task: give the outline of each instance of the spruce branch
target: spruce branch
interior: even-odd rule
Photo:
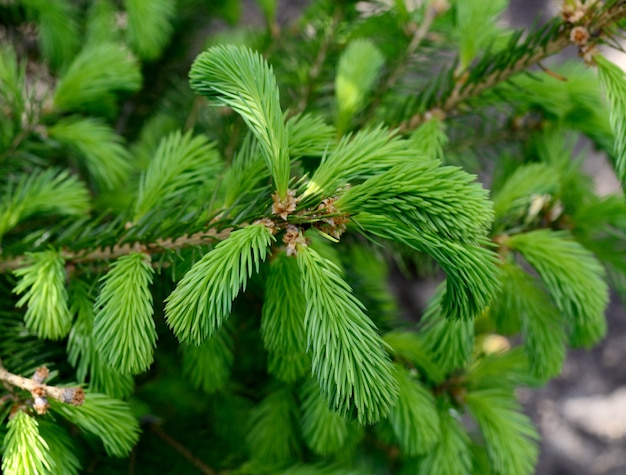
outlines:
[[[137,242],[129,243],[123,243],[111,246],[76,250],[63,249],[59,252],[67,264],[81,265],[114,260],[134,252],[143,252],[149,254],[156,254],[168,251],[175,251],[191,247],[201,247],[225,240],[233,232],[231,228],[219,230],[214,228],[210,228],[190,235],[186,235],[175,238],[162,238],[150,243]],[[5,260],[0,262],[0,273],[11,271],[23,267],[27,261],[27,255],[9,257]]]
[[[427,112],[421,111],[399,125],[399,130],[405,133],[415,129],[430,117],[428,112],[436,111],[447,116],[453,113],[470,100],[478,96],[485,91],[507,80],[515,74],[521,72],[568,47],[572,43],[571,34],[575,26],[560,21],[551,23],[527,39],[521,44],[515,44],[494,55],[487,54],[474,66],[457,75],[453,75],[453,85],[447,94],[427,104]],[[593,17],[587,27],[589,31],[600,37],[608,33],[605,30],[613,26],[619,21],[626,18],[626,1],[621,0],[614,3]]]
[[[30,392],[34,399],[33,406],[37,413],[41,414],[45,414],[48,410],[50,406],[48,398],[57,400],[65,404],[69,404],[75,406],[81,406],[85,399],[85,394],[83,389],[79,386],[71,387],[62,387],[52,386],[44,384],[45,379],[47,379],[49,372],[46,367],[39,367],[31,378],[27,378],[11,373],[0,364],[0,380],[10,385],[24,390]]]

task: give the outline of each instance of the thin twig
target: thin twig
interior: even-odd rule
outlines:
[[[47,399],[49,397],[64,403],[79,406],[83,404],[85,396],[83,389],[80,386],[63,388],[44,384],[43,381],[47,378],[48,370],[44,367],[38,368],[32,378],[27,378],[11,373],[0,365],[0,380],[13,386],[30,392],[34,399],[33,407],[41,414],[45,413],[49,407]]]
[[[156,424],[149,424],[149,429],[158,437],[174,449],[201,472],[206,475],[217,475],[216,471],[207,465],[201,460],[195,456],[194,456],[192,452],[168,434],[164,432],[160,426]]]
[[[94,250],[90,250],[72,251],[65,249],[60,252],[66,262],[74,264],[83,264],[92,262],[113,260],[133,252],[142,252],[150,254],[178,250],[190,247],[207,245],[219,241],[226,239],[230,234],[233,229],[229,228],[221,231],[211,229],[193,234],[179,237],[175,239],[170,238],[164,239],[160,239],[152,243],[145,244],[141,243],[129,243],[107,247],[101,247]],[[16,256],[0,263],[0,273],[17,269],[24,266],[27,261],[27,257],[23,256]]]

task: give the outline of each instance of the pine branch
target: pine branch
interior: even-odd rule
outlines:
[[[69,404],[75,406],[81,406],[85,399],[85,394],[82,388],[78,386],[64,388],[43,384],[49,373],[47,367],[41,367],[37,369],[32,378],[27,378],[11,373],[0,365],[0,380],[13,386],[30,392],[34,399],[33,406],[39,414],[45,414],[50,406],[47,398],[49,397],[65,404]]]

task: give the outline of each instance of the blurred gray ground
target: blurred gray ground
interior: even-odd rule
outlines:
[[[570,351],[561,376],[553,380],[543,388],[536,390],[524,389],[519,392],[520,399],[537,425],[542,438],[539,464],[535,475],[626,475],[626,314],[624,306],[614,297],[607,312],[609,330],[607,337],[600,345],[590,351],[578,350]],[[534,20],[545,21],[554,13],[558,5],[557,0],[510,0],[511,5],[505,20],[516,26],[530,25]],[[434,291],[434,284],[427,282],[406,283],[400,279],[393,279],[398,293],[410,312],[423,308],[424,299]],[[598,191],[603,194],[618,191],[618,186],[614,175],[603,156],[591,154],[584,168],[594,177]],[[282,23],[287,23],[298,16],[304,6],[311,2],[304,0],[279,0],[279,17]],[[251,23],[259,25],[259,12],[253,0],[248,0],[244,18]],[[575,51],[566,51],[564,57],[574,57]]]

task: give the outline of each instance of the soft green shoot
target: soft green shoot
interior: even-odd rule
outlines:
[[[126,10],[128,20],[127,35],[128,43],[140,58],[150,61],[158,58],[167,44],[172,33],[172,22],[176,9],[176,2],[169,0],[124,0],[124,6]]]
[[[54,469],[46,473],[52,475],[80,475],[81,464],[77,456],[73,440],[68,431],[55,421],[47,419],[39,419],[39,431],[49,448],[49,453]]]
[[[219,243],[214,250],[208,253],[187,272],[166,301],[165,314],[167,322],[181,342],[198,345],[215,334],[230,314],[233,301],[241,289],[245,290],[248,278],[259,269],[260,263],[265,260],[268,248],[274,238],[268,228],[263,224],[254,224],[232,232],[226,240]]]
[[[615,155],[614,166],[618,177],[621,181],[623,187],[626,187],[626,79],[624,71],[618,66],[609,61],[601,55],[596,55],[594,58],[598,68],[599,77],[608,99],[610,115],[609,118],[614,137],[614,147]]]
[[[399,398],[397,404],[390,410],[389,421],[403,453],[409,457],[427,453],[440,438],[440,423],[434,397],[431,392],[422,385],[417,378],[413,377],[410,372],[399,365],[395,365],[399,391]]]
[[[254,52],[247,48],[230,45],[213,47],[198,56],[192,66],[190,73],[190,84],[194,91],[233,109],[239,113],[258,141],[267,166],[270,172],[281,200],[286,198],[290,176],[290,167],[287,131],[280,106],[279,93],[272,69],[259,53]]]
[[[233,349],[233,339],[228,330],[224,328],[211,338],[203,342],[200,346],[182,345],[182,373],[191,383],[195,387],[207,394],[211,394],[223,388],[228,382],[234,360]]]
[[[300,282],[301,278],[299,269],[295,260],[288,258],[284,253],[275,257],[270,266],[265,288],[265,297],[262,310],[261,325],[261,335],[265,348],[272,354],[271,361],[286,359],[281,365],[272,369],[283,371],[275,373],[269,369],[277,377],[286,381],[301,377],[308,368],[302,364],[307,362],[306,354],[307,342],[304,324],[306,305]],[[289,369],[289,362],[294,363],[295,367]]]
[[[65,337],[71,329],[72,317],[68,305],[68,297],[65,285],[66,276],[63,257],[56,251],[50,250],[28,255],[29,261],[27,266],[17,269],[14,273],[20,279],[14,289],[14,293],[24,294],[17,303],[18,307],[28,304],[24,319],[26,326],[41,338],[46,338],[57,340]]]
[[[528,358],[525,351],[520,346],[507,351],[504,350],[481,355],[480,357],[475,358],[470,367],[466,370],[465,377],[465,385],[472,391],[497,388],[513,392],[516,387],[536,385],[537,381],[528,371],[529,365]]]
[[[59,402],[55,400],[50,401],[53,411],[61,415],[80,428],[97,436],[101,439],[108,454],[117,457],[124,457],[129,455],[139,438],[139,425],[132,413],[128,404],[122,401],[114,399],[102,394],[85,391],[85,402],[80,406],[76,406]]]
[[[607,284],[604,280],[604,270],[593,254],[571,238],[570,233],[545,230],[539,230],[512,236],[507,239],[507,244],[510,248],[519,252],[538,272],[555,304],[564,316],[569,327],[571,344],[575,346],[589,346],[599,341],[606,334],[606,324],[604,312],[609,300]]]
[[[56,0],[52,2],[44,0],[20,0],[30,14],[36,20],[38,29],[38,39],[44,57],[53,68],[59,69],[69,63],[79,48],[80,44],[80,32],[77,20],[79,15],[77,5],[69,0]]]
[[[139,89],[142,80],[138,63],[123,45],[114,43],[101,43],[86,46],[74,59],[71,64],[59,80],[53,99],[54,107],[60,111],[89,111],[98,112],[104,109],[108,112],[115,104],[115,92],[133,92]],[[107,67],[103,68],[104,63]]]
[[[300,451],[297,429],[299,413],[295,398],[288,386],[275,389],[257,405],[250,418],[247,442],[253,460],[258,460],[273,463],[287,462],[293,460]]]
[[[357,39],[350,42],[340,57],[335,80],[335,94],[337,105],[337,115],[336,124],[338,136],[342,136],[349,128],[353,118],[366,104],[365,100],[370,93],[379,75],[385,60],[383,55],[373,42],[367,39]]]
[[[382,340],[376,333],[373,323],[365,314],[362,305],[352,294],[350,287],[340,276],[338,268],[309,247],[298,249],[298,259],[306,305],[305,326],[309,350],[312,355],[313,372],[330,407],[341,414],[354,416],[362,424],[372,424],[387,414],[397,399],[397,383],[393,376],[394,370],[385,351]]]
[[[527,219],[532,218],[531,209],[533,201],[545,195],[555,196],[559,189],[559,176],[554,168],[544,163],[533,163],[520,166],[515,171],[494,194],[493,201],[497,224],[496,232],[500,230],[507,224],[515,224],[519,221],[523,222]]]
[[[0,151],[4,152],[8,148],[10,147],[18,132],[23,126],[23,113],[26,106],[24,89],[25,65],[22,61],[18,61],[15,50],[8,45],[0,45],[0,105],[6,111],[0,125]]]
[[[289,151],[292,159],[303,157],[320,157],[327,153],[332,145],[332,140],[336,134],[334,127],[327,125],[320,116],[309,114],[296,114],[287,121],[286,125],[289,137],[288,141],[289,145]]]
[[[121,38],[121,32],[116,22],[116,7],[111,0],[100,0],[91,4],[87,13],[85,29],[85,39],[84,44],[97,44],[109,41],[113,39],[118,42]]]
[[[513,394],[501,389],[485,389],[485,390],[469,392],[466,396],[466,402],[469,410],[478,423],[484,438],[491,465],[496,473],[504,475],[526,475],[533,472],[538,456],[538,448],[536,444],[539,437],[529,418],[522,413],[522,409],[514,398]]]
[[[135,222],[152,210],[164,205],[175,206],[187,198],[191,190],[199,188],[207,188],[208,184],[215,181],[222,167],[220,158],[213,146],[202,134],[194,137],[190,133],[182,134],[178,130],[162,139],[148,168],[141,177],[137,200],[135,204]]]
[[[0,199],[0,238],[23,220],[39,214],[45,215],[54,214],[73,216],[85,214],[90,208],[89,194],[83,183],[74,176],[65,171],[60,171],[52,168],[44,171],[39,170],[29,174],[20,175],[16,180],[7,183]]]
[[[123,374],[106,364],[97,351],[93,335],[94,313],[94,302],[93,289],[87,284],[77,280],[70,287],[70,311],[76,318],[68,337],[67,346],[68,361],[76,368],[76,375],[78,382],[83,383],[89,382],[88,386],[92,391],[104,393],[111,397],[123,399],[129,396],[133,392],[134,381],[131,375]]]
[[[433,257],[447,274],[446,291],[442,299],[442,310],[445,317],[454,320],[470,320],[480,315],[491,302],[500,289],[498,262],[495,254],[489,249],[490,245],[485,239],[475,244],[465,244],[447,240],[407,228],[406,224],[384,216],[363,212],[352,219],[363,231],[382,238],[398,242],[418,251],[426,253]]]
[[[441,404],[439,408],[440,434],[438,440],[434,447],[420,458],[410,459],[404,462],[400,475],[472,475],[472,456],[470,448],[470,439],[465,428],[461,422],[458,414],[452,409]]]
[[[349,451],[362,438],[364,433],[363,428],[352,421],[347,420],[337,413],[329,409],[327,401],[320,392],[320,388],[314,379],[309,379],[303,385],[301,394],[302,406],[302,434],[305,442],[310,449],[317,454],[324,456]]]
[[[149,288],[153,278],[154,270],[151,265],[149,256],[135,251],[120,258],[112,264],[108,273],[101,279],[102,287],[94,305],[95,311],[93,334],[96,350],[106,363],[123,374],[136,374],[146,371],[151,365],[157,337],[155,326],[152,316],[153,310],[152,295]]]
[[[445,123],[436,117],[432,117],[420,126],[411,134],[410,141],[413,148],[417,154],[432,159],[443,160],[444,156],[444,148],[448,142]]]
[[[342,138],[335,148],[324,156],[320,165],[316,170],[310,180],[304,195],[321,195],[330,196],[340,187],[362,181],[396,165],[409,162],[415,160],[415,153],[410,150],[406,141],[392,135],[383,126],[372,129],[361,130],[353,135],[347,135]]]
[[[28,475],[48,473],[56,469],[55,461],[51,454],[49,445],[40,434],[37,420],[29,415],[23,410],[17,410],[7,424],[8,430],[4,438],[2,450],[2,473],[6,475]]]
[[[524,347],[527,353],[532,373],[542,381],[557,376],[561,371],[566,354],[565,344],[567,339],[565,323],[555,306],[550,301],[548,296],[538,284],[535,279],[513,263],[502,263],[503,272],[503,291],[492,307],[491,312],[503,320],[510,319],[514,314],[522,317],[522,333],[524,337]]]
[[[477,0],[455,0],[454,5],[456,9],[456,19],[458,27],[460,49],[459,53],[460,65],[461,70],[466,69],[477,55],[494,41],[501,32],[496,20],[498,16],[502,13],[507,6],[507,1],[503,0],[493,0],[489,1]]]
[[[226,169],[220,183],[220,195],[223,201],[223,206],[227,208],[241,201],[244,196],[253,195],[264,182],[269,181],[269,171],[267,168],[257,141],[251,133],[244,138],[243,143],[237,152],[230,165]]]
[[[419,333],[425,346],[431,357],[443,374],[447,374],[455,370],[464,368],[468,363],[474,347],[474,323],[470,320],[459,320],[449,321],[442,313],[442,300],[446,292],[445,285],[440,285],[436,293],[430,300],[421,320]]]
[[[391,348],[395,360],[402,362],[416,368],[421,373],[426,376],[427,379],[436,383],[443,381],[445,375],[444,370],[433,357],[428,347],[428,341],[413,331],[392,331],[382,336],[384,340]]]
[[[441,167],[439,161],[415,161],[394,167],[384,172],[348,189],[335,203],[338,210],[352,214],[360,212],[379,213],[384,209],[384,214],[418,233],[463,242],[474,242],[485,235],[490,225],[493,215],[491,202],[487,199],[487,191],[474,181],[475,177],[455,167]]]
[[[124,140],[108,125],[97,118],[80,118],[75,116],[59,120],[47,129],[49,138],[67,148],[79,157],[79,163],[83,162],[93,180],[104,189],[112,189],[117,187],[125,181],[130,170],[130,155],[124,146]]]

